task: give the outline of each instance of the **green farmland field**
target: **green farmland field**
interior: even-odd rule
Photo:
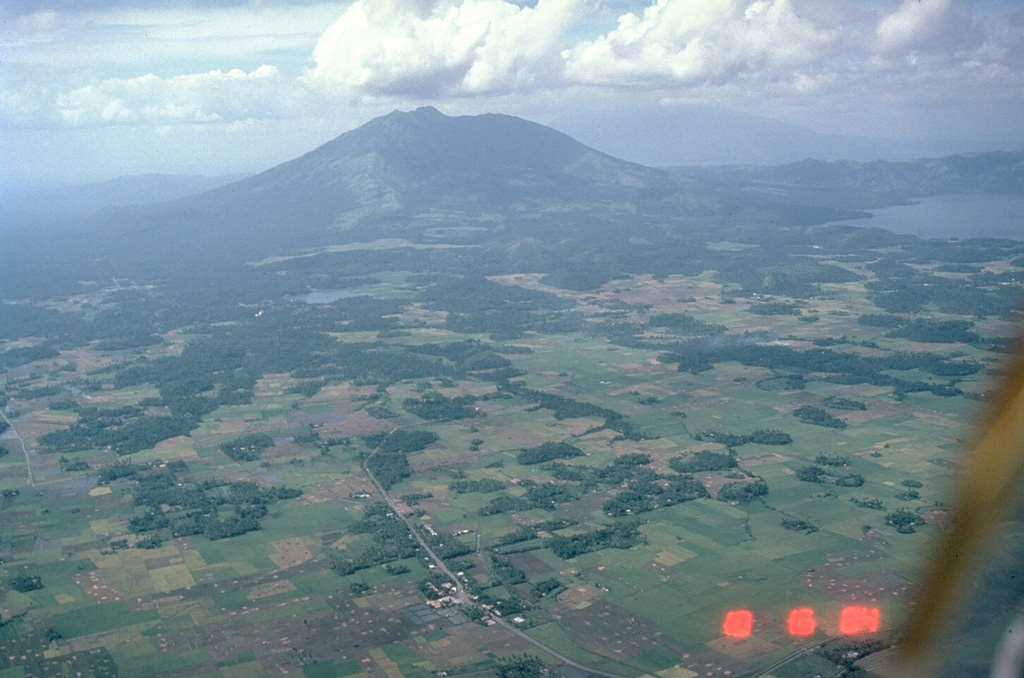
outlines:
[[[551,287],[532,274],[493,276],[489,282],[508,294],[556,294],[561,311],[578,313],[577,329],[529,330],[511,338],[455,328],[425,306],[422,286],[412,274],[389,277],[389,326],[370,332],[362,315],[333,325],[311,366],[273,362],[235,396],[229,390],[249,366],[204,383],[200,394],[228,393],[189,428],[125,454],[79,423],[115,431],[172,414],[174,371],[156,372],[161,360],[191,360],[179,333],[167,331],[163,344],[116,356],[82,344],[74,352],[9,369],[3,377],[8,417],[31,451],[32,481],[17,439],[5,434],[0,469],[0,676],[84,675],[270,676],[401,678],[486,674],[508,658],[534,653],[553,666],[559,661],[493,619],[499,618],[542,645],[583,665],[627,677],[751,676],[802,648],[837,637],[840,611],[850,604],[880,609],[883,640],[899,628],[913,602],[923,559],[947,519],[948,486],[1014,327],[1009,316],[970,317],[975,343],[913,341],[857,319],[882,312],[871,300],[872,262],[885,254],[868,249],[861,258],[817,254],[814,259],[856,274],[858,281],[822,285],[816,295],[751,294],[712,275],[624,276],[586,292]],[[372,463],[389,464],[388,494],[418,534],[433,545],[473,598],[458,606],[440,589],[445,580],[364,471]],[[729,459],[728,467],[691,472],[696,495],[672,495],[687,478],[672,467],[711,451]],[[648,322],[659,313],[724,326],[713,336],[678,335]],[[772,672],[777,677],[835,674],[837,665],[808,653]],[[51,396],[23,397],[62,378],[89,389],[50,410]],[[723,637],[725,613],[743,609],[754,613],[752,635],[743,640]],[[808,639],[785,632],[790,609],[813,607],[819,625]],[[191,327],[188,346],[212,346],[234,360],[233,345],[213,346],[227,325]],[[999,249],[978,266],[1019,272],[1020,260]],[[751,310],[765,303],[796,304],[796,313],[764,316]],[[902,533],[886,519],[903,508],[919,521]],[[920,316],[939,321],[968,319],[927,306]],[[309,306],[289,297],[280,307],[304,319]],[[249,527],[227,537],[215,531],[227,525]],[[387,444],[401,437],[410,447],[387,452]],[[887,666],[884,653],[868,665],[881,673]],[[539,462],[523,453],[556,450]]]

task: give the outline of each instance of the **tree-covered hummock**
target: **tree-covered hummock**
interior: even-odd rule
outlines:
[[[526,465],[542,463],[559,459],[567,459],[575,457],[583,456],[584,452],[579,448],[568,443],[561,442],[557,443],[551,442],[546,442],[539,446],[534,448],[525,449],[517,454],[517,464]]]
[[[865,410],[866,406],[864,402],[839,396],[828,396],[824,398],[823,403],[828,408],[844,410]]]
[[[915,532],[914,527],[926,524],[925,519],[920,515],[902,507],[900,507],[885,516],[886,524],[896,527],[897,531],[901,533],[907,534]]]
[[[495,673],[496,678],[541,678],[544,665],[540,658],[524,655],[522,656],[513,656],[499,660]]]
[[[847,423],[843,420],[833,416],[823,409],[812,406],[806,405],[799,408],[793,412],[794,416],[798,417],[801,422],[830,428],[843,429],[847,427]]]
[[[364,438],[367,444],[376,448],[377,452],[367,459],[366,464],[369,470],[386,491],[412,473],[406,454],[421,450],[438,440],[437,434],[429,431],[418,431],[396,430],[390,434],[382,433]]]
[[[752,482],[740,481],[727,483],[721,487],[716,497],[719,501],[745,503],[749,502],[759,497],[767,495],[769,490],[767,483],[762,478],[758,478]]]
[[[354,555],[346,551],[334,550],[329,555],[330,568],[340,575],[348,575],[357,571],[415,556],[419,551],[419,544],[412,536],[404,522],[394,514],[386,503],[377,501],[364,507],[362,518],[351,525],[350,531],[355,534],[370,534],[374,544],[361,553]]]
[[[617,522],[612,526],[568,537],[560,536],[555,536],[544,541],[545,545],[549,548],[559,557],[563,559],[569,559],[582,554],[607,548],[627,549],[640,543],[645,539],[639,531],[639,522],[635,521]]]
[[[252,433],[240,436],[232,440],[222,443],[218,448],[234,461],[257,461],[264,450],[274,446],[273,438],[263,433]]]
[[[699,451],[682,457],[674,457],[669,460],[669,466],[672,470],[682,473],[689,473],[726,470],[738,466],[734,455],[707,451]]]
[[[476,399],[472,396],[463,396],[455,398],[449,398],[437,393],[428,393],[422,399],[408,398],[403,401],[403,408],[425,420],[442,422],[484,416],[483,412],[472,406]]]
[[[41,578],[37,575],[19,574],[8,579],[8,585],[15,590],[21,593],[25,593],[44,588]]]
[[[487,478],[478,480],[466,479],[458,479],[449,484],[449,490],[457,494],[476,493],[488,493],[498,491],[505,488],[504,483],[495,479]]]

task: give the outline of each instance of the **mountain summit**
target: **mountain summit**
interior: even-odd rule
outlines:
[[[634,211],[638,205],[660,204],[693,180],[617,159],[584,146],[561,132],[512,116],[497,114],[451,117],[429,106],[410,112],[396,111],[372,120],[299,157],[244,180],[196,196],[164,204],[111,212],[111,220],[162,241],[158,250],[174,249],[186,240],[196,244],[188,249],[205,254],[248,258],[347,241],[396,236],[417,240],[424,228],[473,225],[478,231],[485,220],[491,230],[510,220],[537,220],[537,215],[552,212]]]
[[[464,205],[497,207],[526,198],[596,198],[603,195],[663,184],[670,179],[662,172],[616,159],[584,146],[561,132],[515,117],[501,114],[449,117],[430,106],[410,112],[394,111],[342,135],[312,151],[222,191],[226,196],[238,192],[257,194],[301,188],[303,202],[328,200],[338,209],[406,210],[432,206],[458,209]]]

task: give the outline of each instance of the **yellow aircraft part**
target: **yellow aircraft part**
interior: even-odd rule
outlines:
[[[976,434],[976,441],[963,463],[953,505],[953,524],[929,562],[921,594],[901,642],[906,678],[932,678],[937,675],[936,656],[943,631],[947,629],[959,602],[970,587],[972,576],[982,562],[985,548],[997,527],[1011,513],[1024,482],[1024,346],[1019,344],[989,413]]]

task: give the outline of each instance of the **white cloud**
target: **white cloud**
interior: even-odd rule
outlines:
[[[57,122],[57,118],[54,104],[56,95],[49,87],[32,83],[24,83],[18,86],[8,85],[0,88],[0,126],[10,128],[38,128],[50,126]]]
[[[201,11],[173,6],[128,6],[70,12],[42,10],[29,14],[6,17],[0,7],[0,52],[8,66],[41,66],[66,69],[97,68],[144,68],[155,71],[171,60],[240,63],[253,59],[264,59],[265,54],[298,50],[305,56],[325,29],[337,16],[337,2],[303,6],[247,7],[212,7]]]
[[[935,38],[953,26],[954,14],[952,0],[904,0],[903,4],[895,11],[884,17],[878,25],[876,32],[879,48],[884,52],[907,49],[922,45]]]
[[[57,112],[66,124],[74,126],[121,123],[176,123],[187,122],[200,123],[240,121],[255,117],[270,118],[297,116],[309,105],[307,93],[295,81],[283,78],[275,67],[264,65],[248,73],[239,69],[161,78],[153,74],[127,79],[109,79],[60,94],[56,102]]]
[[[539,0],[531,7],[518,0],[353,0],[339,16],[336,4],[326,20],[325,5],[297,7],[239,7],[198,11],[122,7],[76,13],[41,11],[0,22],[0,60],[13,66],[0,75],[0,124],[18,127],[185,121],[204,123],[319,114],[340,103],[359,108],[433,102],[467,112],[495,108],[524,112],[539,106],[551,108],[588,97],[643,96],[734,105],[785,97],[886,97],[903,101],[934,86],[946,94],[967,81],[991,82],[1003,98],[1021,81],[1024,64],[1024,22],[994,13],[975,19],[962,0],[884,0],[869,6],[858,0],[635,0]]]
[[[225,132],[260,149],[262,132],[272,128],[277,139],[324,140],[387,109],[430,102],[452,113],[506,112],[547,120],[573,107],[703,102],[767,114],[827,131],[901,135],[952,133],[950,119],[963,111],[957,130],[1021,128],[1019,109],[1024,103],[1024,9],[1010,5],[969,0],[499,0],[344,0],[299,6],[279,0],[223,8],[193,2],[159,7],[139,0],[55,4],[58,9],[14,13],[0,2],[0,138],[60,137],[69,149],[71,137],[114,139],[119,129],[140,158],[165,157],[171,144],[158,153],[149,151],[144,141],[168,133],[180,144]],[[197,142],[188,158],[204,156],[211,144]],[[54,163],[71,163],[55,152]]]
[[[584,41],[564,53],[567,78],[578,83],[608,86],[690,85],[716,83],[753,73],[766,74],[773,77],[784,69],[806,82],[809,75],[800,72],[799,67],[815,63],[839,34],[838,26],[817,23],[806,17],[813,12],[799,12],[790,0],[709,0],[705,2],[682,2],[678,0],[660,0],[645,9],[642,14],[628,13],[621,16],[616,29],[591,41]]]
[[[312,55],[316,65],[303,77],[306,83],[330,93],[381,96],[415,96],[432,97],[477,95],[530,90],[557,81],[558,57],[564,35],[592,7],[590,0],[539,0],[535,7],[524,7],[502,0],[472,0],[412,3],[407,0],[358,0],[323,34]]]

